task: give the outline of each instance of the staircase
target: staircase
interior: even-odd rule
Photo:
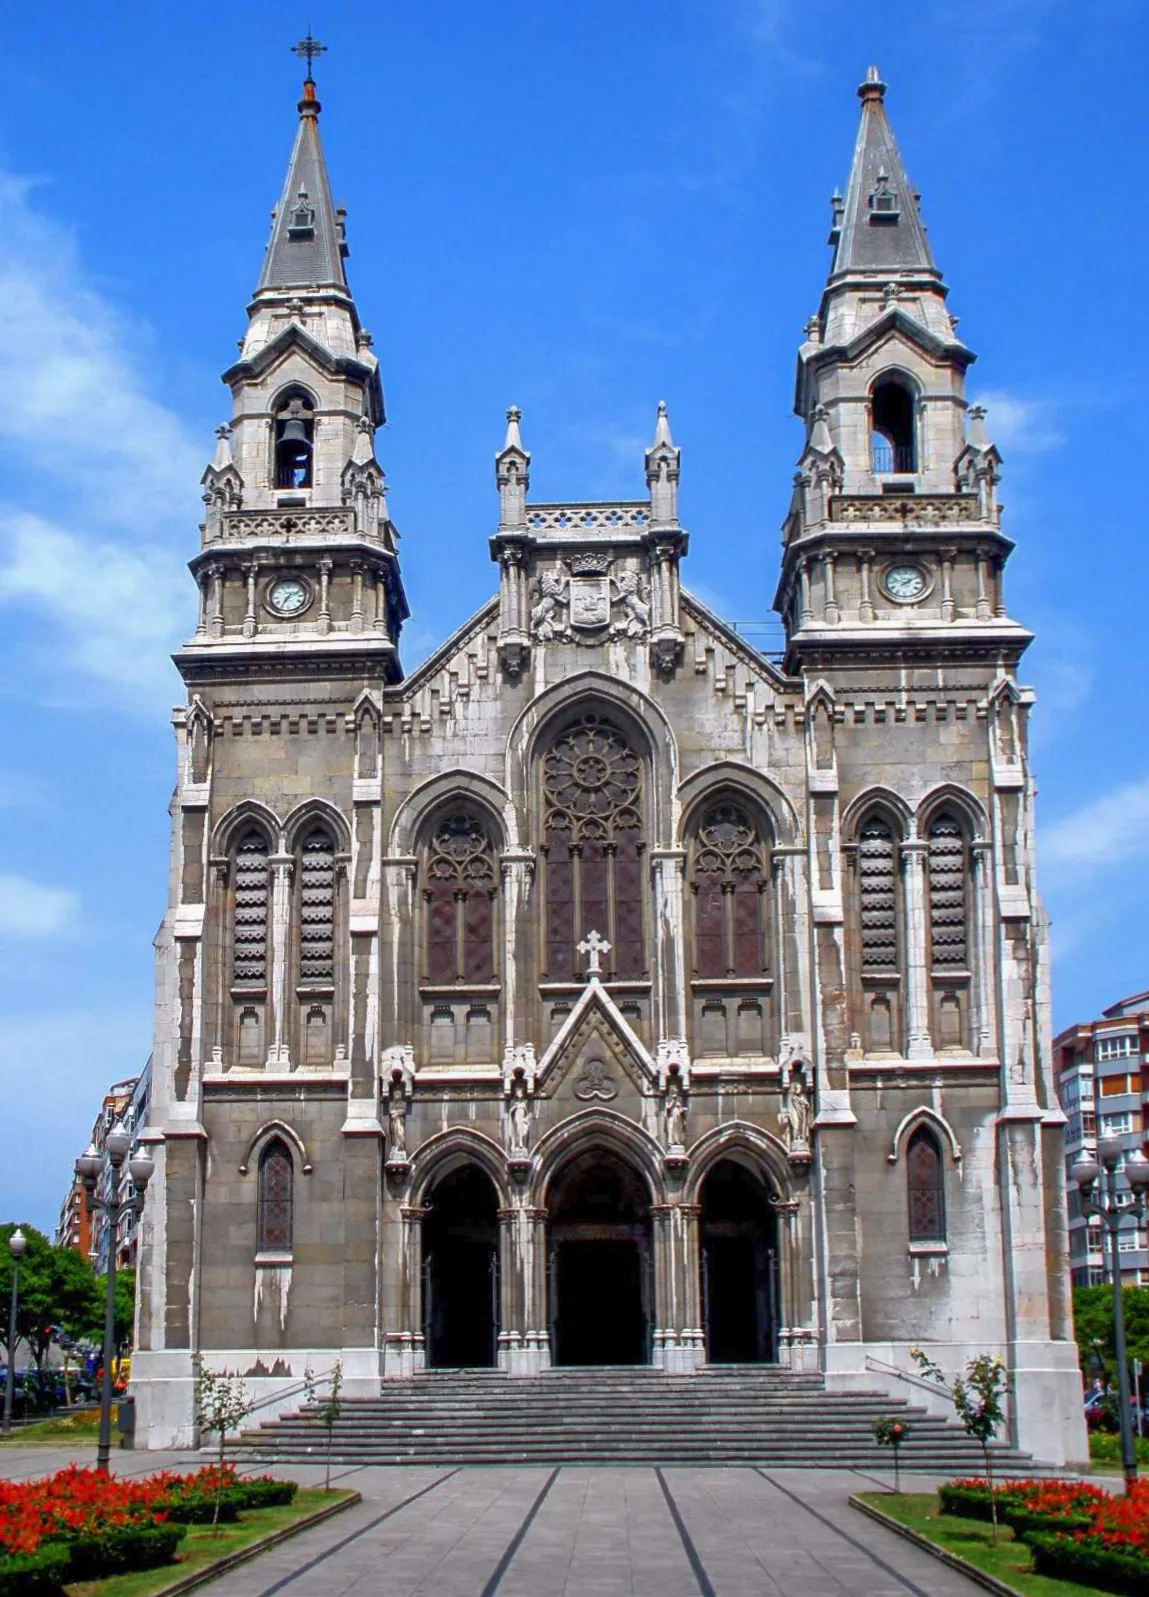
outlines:
[[[715,1366],[690,1376],[671,1376],[646,1368],[564,1368],[515,1379],[493,1370],[436,1371],[405,1380],[388,1381],[380,1398],[345,1399],[333,1432],[332,1459],[343,1464],[373,1465],[592,1464],[682,1464],[890,1470],[893,1454],[873,1441],[873,1423],[881,1415],[897,1415],[907,1420],[911,1434],[901,1449],[901,1468],[947,1474],[983,1474],[980,1448],[954,1424],[880,1392],[827,1394],[820,1374],[793,1374],[767,1366]],[[326,1432],[307,1408],[244,1433],[240,1443],[251,1461],[309,1462],[326,1456]],[[993,1450],[995,1472],[1033,1473],[1030,1456],[998,1444]]]

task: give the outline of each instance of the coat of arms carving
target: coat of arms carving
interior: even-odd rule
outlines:
[[[650,611],[642,575],[629,567],[611,573],[612,557],[597,552],[569,558],[570,577],[555,569],[540,572],[536,587],[536,601],[530,613],[531,635],[539,642],[571,640],[581,633],[586,641],[601,641],[602,637],[637,639],[644,637],[649,629]]]

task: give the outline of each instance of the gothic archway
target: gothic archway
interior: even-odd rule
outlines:
[[[470,1163],[451,1169],[436,1182],[431,1191],[422,1228],[424,1329],[427,1364],[435,1368],[490,1367],[496,1364],[499,1313],[498,1196],[489,1176],[476,1165]]]
[[[554,1362],[560,1365],[632,1365],[649,1363],[653,1320],[653,1273],[650,1198],[641,1174],[620,1155],[597,1146],[571,1158],[551,1183],[548,1203],[551,1342]]]
[[[766,1182],[740,1162],[723,1158],[710,1169],[702,1185],[700,1225],[701,1292],[709,1363],[776,1362],[778,1355],[778,1333],[780,1318],[780,1277],[777,1217]]]

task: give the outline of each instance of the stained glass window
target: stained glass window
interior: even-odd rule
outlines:
[[[260,1252],[286,1252],[291,1250],[293,1237],[293,1164],[289,1150],[280,1138],[273,1138],[265,1147],[260,1158],[258,1196],[258,1248]]]
[[[927,1129],[921,1126],[910,1138],[906,1158],[910,1241],[945,1241],[945,1214],[943,1168],[940,1149],[936,1137]]]

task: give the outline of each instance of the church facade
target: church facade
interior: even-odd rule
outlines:
[[[998,454],[963,392],[968,364],[884,108],[884,86],[870,70],[847,190],[834,200],[831,273],[798,355],[795,407],[805,426],[774,603],[787,633],[780,664],[760,654],[681,586],[688,539],[677,514],[680,455],[661,405],[645,457],[646,497],[621,503],[535,503],[517,411],[495,460],[497,594],[409,677],[397,649],[407,606],[375,437],[385,413],[378,364],[345,278],[344,217],[332,204],[311,78],[239,359],[225,373],[233,410],[203,480],[206,517],[191,568],[201,598],[197,631],[176,657],[188,696],[174,716],[178,754],[168,909],[159,934],[152,1138],[157,1164],[144,1222],[134,1393],[149,1446],[189,1442],[193,1354],[244,1376],[264,1415],[299,1406],[302,1374],[341,1362],[349,1395],[436,1367],[489,1366],[528,1380],[556,1364],[652,1364],[673,1377],[719,1361],[823,1371],[829,1390],[883,1387],[905,1397],[916,1344],[950,1370],[989,1350],[1010,1366],[1012,1440],[1053,1462],[1085,1455],[1069,1298],[1061,1114],[1050,1072],[1045,927],[1034,880],[1028,691],[1016,674],[1030,635],[1007,611]]]

